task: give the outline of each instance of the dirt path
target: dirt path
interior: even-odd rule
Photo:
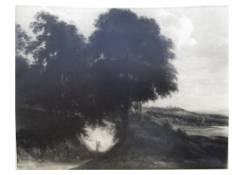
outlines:
[[[92,160],[93,159],[89,159],[85,160],[76,162],[54,162],[48,161],[42,162],[30,160],[23,160],[18,162],[17,165],[17,169],[28,170],[63,170],[76,169],[76,167],[78,167],[82,166]]]
[[[94,159],[89,159],[85,160],[81,162],[80,162],[79,166],[77,166],[70,169],[72,170],[79,170],[84,169],[83,166],[89,162],[93,160]]]

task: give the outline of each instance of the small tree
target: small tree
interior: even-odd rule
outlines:
[[[95,97],[96,106],[97,106],[96,110],[106,113],[110,113],[114,111],[121,111],[122,128],[121,141],[125,140],[128,123],[128,112],[133,102],[145,102],[149,100],[154,100],[159,96],[164,97],[177,90],[176,75],[176,71],[170,61],[175,57],[172,40],[160,34],[160,29],[154,19],[143,17],[139,17],[134,13],[129,10],[112,9],[108,12],[100,15],[95,25],[96,29],[95,31],[89,39],[89,45],[91,56],[93,59],[91,71],[94,79],[94,89],[93,93]]]

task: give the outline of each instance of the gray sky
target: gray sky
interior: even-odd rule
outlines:
[[[179,7],[177,8],[131,9],[139,15],[154,18],[160,26],[162,34],[173,39],[176,47],[175,50],[177,57],[173,62],[177,69],[178,73],[178,84],[179,92],[174,93],[171,97],[162,99],[160,98],[154,102],[147,103],[148,106],[157,106],[161,107],[168,106],[178,106],[192,111],[211,112],[224,114],[228,114],[228,7],[195,7],[187,8]],[[100,13],[107,11],[107,9],[59,8],[51,7],[22,7],[16,7],[16,22],[20,24],[26,32],[30,32],[29,25],[37,11],[47,11],[60,17],[63,20],[75,24],[78,28],[85,36],[89,36],[94,31],[94,21]]]

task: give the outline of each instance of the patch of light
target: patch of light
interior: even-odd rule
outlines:
[[[84,129],[87,131],[87,136],[80,135],[82,141],[85,145],[90,151],[104,152],[108,150],[115,145],[116,142],[114,142],[115,128],[114,124],[113,124],[109,122],[105,122],[106,124],[106,126],[98,126],[94,127],[88,126]]]

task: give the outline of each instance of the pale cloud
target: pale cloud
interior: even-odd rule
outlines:
[[[138,15],[150,17],[154,19],[155,19],[159,26],[161,31],[161,34],[170,38],[173,40],[176,48],[179,52],[182,52],[182,50],[191,48],[197,44],[197,43],[196,39],[192,36],[192,33],[194,29],[194,27],[191,20],[186,16],[184,14],[180,14],[174,13],[164,9],[133,9]]]
[[[179,30],[175,32],[177,36],[177,46],[180,47],[184,47],[189,46],[191,47],[197,44],[197,41],[192,37],[192,33],[194,29],[192,22],[190,19],[183,15],[179,18],[179,22],[176,28]]]
[[[176,49],[180,50],[187,47],[191,47],[197,44],[197,41],[192,37],[192,33],[194,29],[194,27],[191,20],[187,17],[185,15],[181,15],[179,16],[172,13],[168,13],[168,15],[166,16],[161,17],[163,18],[156,20],[160,22],[159,23],[161,28],[162,34],[168,36],[173,39],[174,43],[175,41]]]

